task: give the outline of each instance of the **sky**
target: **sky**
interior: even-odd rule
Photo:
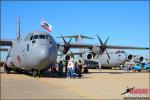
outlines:
[[[40,23],[41,19],[45,20],[53,26],[53,30],[50,34],[56,39],[57,42],[61,42],[63,40],[55,38],[58,36],[61,34],[66,35],[71,35],[80,34],[88,36],[95,38],[94,40],[83,40],[84,43],[94,44],[98,44],[99,42],[96,36],[97,34],[103,39],[101,40],[105,41],[109,35],[110,38],[107,45],[113,45],[132,46],[145,47],[149,47],[149,1],[1,1],[1,39],[16,39],[16,25],[17,17],[20,16],[21,20],[21,36],[25,36],[29,33],[35,30],[45,30],[40,27]],[[149,52],[147,51],[130,50],[126,50],[129,54],[141,55],[145,57],[149,57]],[[2,60],[4,60],[6,56],[6,53],[1,53]]]

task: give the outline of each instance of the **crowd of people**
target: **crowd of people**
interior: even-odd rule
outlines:
[[[63,61],[59,61],[58,65],[55,66],[51,68],[51,72],[56,72],[60,75],[58,76],[66,76],[66,78],[75,78],[76,77],[81,78],[82,77],[82,73],[83,65],[81,62],[81,60],[79,60],[74,63],[72,59],[69,60],[64,62]]]

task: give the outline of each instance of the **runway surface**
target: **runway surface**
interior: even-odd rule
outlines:
[[[124,95],[121,95],[121,93],[125,92],[126,88],[128,87],[145,88],[149,89],[149,73],[137,73],[139,72],[134,73],[130,72],[131,73],[127,73],[121,70],[105,70],[97,71],[99,70],[89,69],[90,73],[88,74],[84,74],[84,75],[82,79],[74,78],[76,79],[71,79],[56,77],[51,77],[53,78],[47,77],[35,78],[28,75],[22,74],[9,74],[1,73],[1,99],[123,99]]]

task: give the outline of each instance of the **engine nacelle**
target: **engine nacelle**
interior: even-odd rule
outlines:
[[[67,54],[65,55],[61,56],[63,57],[58,57],[57,61],[59,62],[59,60],[66,61],[70,60],[72,58],[71,55]]]
[[[71,56],[70,55],[66,55],[65,58],[66,62],[67,61],[71,59]]]
[[[62,53],[64,52],[64,47],[63,46],[59,46],[58,50]]]
[[[129,60],[129,61],[133,59],[133,55],[129,54],[128,56],[127,54],[127,60]]]
[[[84,56],[84,58],[88,60],[92,60],[94,56],[92,53],[85,53]]]
[[[100,50],[100,48],[95,46],[93,46],[91,50],[93,53],[98,54]]]
[[[135,55],[133,60],[135,63],[139,63],[143,62],[144,58],[145,57],[141,56],[136,55],[136,57]]]

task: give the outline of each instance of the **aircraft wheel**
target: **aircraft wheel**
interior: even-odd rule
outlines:
[[[5,70],[7,74],[9,74],[11,70],[10,68],[6,68]]]
[[[21,72],[21,70],[19,69],[17,69],[14,71],[18,73],[16,74],[20,74]]]
[[[41,71],[38,71],[38,77],[41,77]]]
[[[9,72],[10,74],[11,68],[7,67],[7,65],[5,65],[5,71],[8,75]]]
[[[33,77],[36,77],[38,73],[35,69],[32,74],[33,74]]]

